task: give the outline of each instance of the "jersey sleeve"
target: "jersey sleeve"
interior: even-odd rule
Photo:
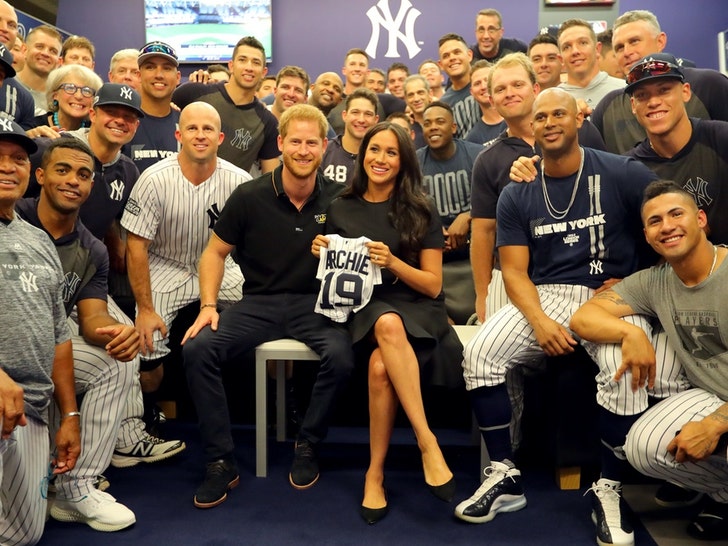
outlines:
[[[160,220],[161,205],[159,192],[151,177],[144,176],[134,185],[124,210],[121,222],[122,226],[130,232],[147,240],[153,240],[156,235]]]
[[[485,218],[494,219],[496,216],[496,206],[498,199],[497,185],[489,179],[487,166],[487,159],[492,151],[487,149],[479,154],[474,163],[471,179],[471,216],[474,218]]]
[[[627,304],[638,314],[656,316],[656,312],[653,305],[649,302],[652,300],[652,288],[658,285],[657,278],[659,269],[666,266],[655,266],[657,267],[639,271],[627,277],[612,287],[615,292],[624,299]]]
[[[528,237],[528,226],[523,224],[514,190],[515,186],[511,185],[506,187],[501,194],[497,206],[496,247],[507,246],[528,246],[529,242]],[[538,178],[531,184],[540,184],[540,179]]]

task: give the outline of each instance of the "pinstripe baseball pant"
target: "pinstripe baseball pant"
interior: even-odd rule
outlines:
[[[470,390],[485,386],[495,386],[505,382],[506,374],[511,368],[522,365],[538,369],[545,365],[545,356],[535,337],[533,329],[520,311],[512,304],[507,304],[485,322],[475,336],[465,348],[463,365],[466,388]],[[600,368],[597,378],[597,402],[609,411],[618,415],[635,415],[648,408],[648,394],[646,389],[632,390],[629,380],[614,381],[614,376],[621,362],[621,351],[618,345],[581,342]],[[577,285],[549,284],[537,286],[542,308],[549,317],[567,328],[571,317],[576,310],[593,295],[594,290]],[[671,363],[665,367],[658,358],[658,379],[653,395],[662,398],[684,389],[687,384],[680,366]],[[634,315],[624,319],[643,328],[652,339],[652,329],[646,317]],[[671,353],[665,347],[664,354]]]
[[[200,298],[199,281],[198,276],[191,276],[175,290],[164,292],[155,291],[152,286],[152,297],[154,308],[164,322],[168,330],[180,309]],[[220,288],[218,298],[220,308],[224,308],[229,305],[240,301],[242,296],[242,285],[238,284],[225,288],[223,280],[223,287]],[[154,350],[143,357],[143,360],[154,360],[159,359],[169,354],[170,350],[167,345],[167,340],[162,337],[161,332],[155,331],[153,336],[154,342]]]
[[[728,460],[725,448],[702,461],[678,463],[673,456],[667,452],[667,445],[686,422],[700,420],[717,410],[725,401],[702,389],[694,388],[667,398],[645,412],[635,423],[629,431],[624,449],[629,462],[641,473],[677,484],[690,489],[706,493],[717,502],[728,503]]]
[[[47,478],[49,467],[49,435],[47,425],[31,417],[27,417],[27,426],[18,426],[8,439],[0,439],[0,474],[2,485],[0,492],[0,542],[3,546],[36,544],[42,536],[46,519]]]
[[[84,394],[80,408],[81,416],[81,454],[73,470],[57,476],[55,482],[58,497],[73,499],[87,494],[93,487],[93,480],[109,466],[129,391],[136,380],[135,368],[132,363],[121,362],[110,357],[103,348],[88,344],[78,333],[78,326],[73,313],[69,319],[69,327],[74,334],[72,337],[76,394]],[[51,404],[50,421],[55,429],[60,421],[56,404]]]

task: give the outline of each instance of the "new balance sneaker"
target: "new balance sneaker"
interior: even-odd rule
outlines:
[[[223,459],[207,463],[205,479],[197,490],[193,499],[194,505],[198,508],[211,508],[216,506],[226,500],[228,491],[239,484],[239,476],[237,467],[234,461]]]
[[[673,484],[669,482],[663,482],[656,491],[655,496],[655,502],[660,506],[667,508],[680,508],[693,506],[699,502],[703,497],[703,493],[684,488],[678,485]]]
[[[507,459],[502,462],[493,461],[490,466],[484,469],[485,479],[472,496],[458,504],[455,509],[455,517],[471,523],[483,523],[491,521],[498,513],[516,511],[525,507],[527,503],[523,490],[520,471]]]
[[[621,482],[600,478],[585,494],[592,493],[592,520],[596,526],[597,535],[596,539],[599,546],[632,546],[634,542],[634,536],[632,524],[629,520],[629,511],[621,496]]]
[[[702,510],[688,526],[687,531],[691,537],[701,540],[708,540],[712,541],[728,539],[728,504],[719,503],[708,497],[707,497]]]
[[[134,466],[140,463],[152,463],[164,460],[176,455],[185,449],[186,445],[183,441],[175,440],[165,440],[145,433],[144,438],[138,443],[126,448],[119,449],[115,449],[112,456],[111,465],[118,468],[122,468]]]
[[[297,489],[302,490],[308,489],[315,484],[319,477],[319,467],[315,450],[314,445],[310,442],[306,440],[297,440],[295,447],[294,458],[289,475],[289,481],[292,486]]]
[[[109,532],[117,531],[133,525],[136,521],[134,513],[125,506],[117,502],[115,498],[109,494],[93,488],[88,494],[78,499],[65,499],[57,497],[50,510],[50,514],[55,520],[65,522],[78,522],[85,523],[95,530]]]

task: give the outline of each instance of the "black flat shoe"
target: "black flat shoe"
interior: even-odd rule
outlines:
[[[370,524],[374,524],[384,518],[388,513],[388,504],[380,508],[369,508],[361,504],[360,509],[360,514],[366,523]]]
[[[436,486],[431,485],[427,484],[428,488],[433,495],[439,499],[443,501],[448,503],[452,501],[454,497],[456,488],[456,483],[453,475],[453,477],[450,480],[443,484]]]

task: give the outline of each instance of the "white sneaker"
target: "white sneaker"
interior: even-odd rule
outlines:
[[[527,503],[523,490],[520,471],[514,467],[510,461],[506,460],[502,462],[494,461],[483,470],[486,478],[480,486],[472,496],[458,504],[455,509],[455,516],[462,520],[472,523],[483,523],[491,521],[498,513],[516,511],[525,507]]]
[[[136,520],[134,513],[125,506],[117,502],[115,498],[109,494],[93,488],[87,495],[77,499],[65,499],[57,497],[50,511],[50,515],[57,521],[85,523],[95,530],[109,532],[121,530],[134,524]]]
[[[634,535],[628,509],[621,498],[621,482],[601,478],[586,492],[592,494],[592,519],[596,527],[596,542],[601,546],[634,546]]]
[[[150,463],[161,461],[171,457],[179,453],[185,449],[186,445],[183,441],[177,440],[165,440],[149,434],[146,432],[144,438],[138,443],[123,449],[115,449],[111,461],[111,465],[118,468],[122,468],[134,466],[141,462]]]

